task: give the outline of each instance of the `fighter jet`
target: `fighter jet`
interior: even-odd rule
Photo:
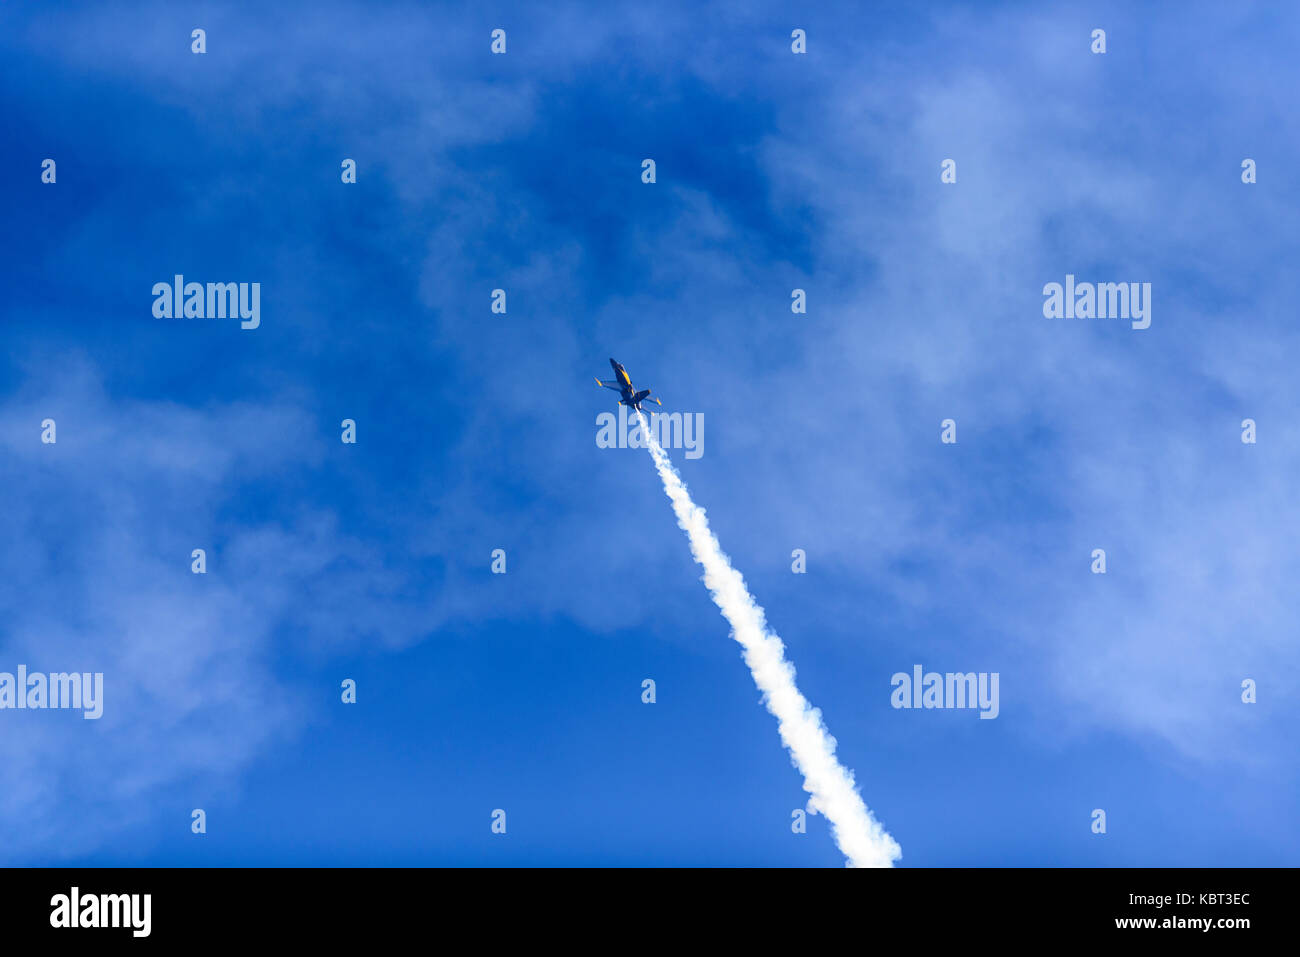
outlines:
[[[651,398],[651,389],[635,391],[629,376],[624,367],[611,357],[609,361],[617,377],[613,380],[604,380],[596,379],[598,385],[621,393],[619,405],[626,405],[637,411],[642,411],[642,402],[648,402],[663,406],[659,398]]]

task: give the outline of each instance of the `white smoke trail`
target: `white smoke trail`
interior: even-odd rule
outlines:
[[[768,709],[778,720],[780,737],[804,779],[803,787],[810,795],[808,811],[826,814],[835,839],[850,867],[888,867],[901,856],[901,849],[870,812],[856,789],[852,772],[840,765],[835,756],[836,742],[822,722],[820,711],[810,705],[796,686],[794,668],[785,658],[782,640],[768,629],[763,610],[748,592],[741,574],[733,568],[708,525],[704,510],[694,504],[682,480],[648,426],[644,414],[638,411],[641,431],[681,527],[687,533],[693,557],[703,568],[705,586],[732,628],[732,636],[743,646],[743,656]]]

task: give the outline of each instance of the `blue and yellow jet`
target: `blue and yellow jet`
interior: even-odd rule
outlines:
[[[642,411],[641,407],[643,402],[649,402],[662,406],[661,401],[657,398],[651,398],[651,389],[636,391],[624,367],[611,357],[610,363],[617,377],[613,380],[604,380],[596,379],[598,385],[620,392],[621,396],[619,404],[628,406],[637,411]]]

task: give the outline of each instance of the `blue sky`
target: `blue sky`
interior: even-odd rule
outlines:
[[[842,865],[823,819],[790,833],[801,782],[706,590],[645,452],[597,448],[596,416],[612,404],[592,383],[615,355],[671,409],[704,414],[704,455],[673,459],[788,651],[872,809],[903,848],[902,865],[1294,865],[1300,858],[1297,681],[1297,279],[1293,11],[1281,5],[824,5],[360,5],[6,4],[0,14],[5,232],[0,460],[5,487],[0,669],[104,671],[105,715],[0,711],[0,816],[8,864]],[[260,282],[262,326],[153,318],[151,287],[179,272],[194,280]],[[1043,318],[1042,286],[1065,277],[1152,283],[1152,325]],[[890,708],[891,675],[912,669],[1000,673],[1000,716]],[[208,549],[208,574],[189,573],[194,547]],[[507,289],[508,314],[490,313],[491,289]],[[58,421],[57,445],[39,443],[42,419]],[[807,289],[808,314],[790,312],[791,289]],[[489,573],[492,549],[507,550],[507,575]],[[957,420],[957,444],[939,443],[942,419]],[[792,29],[807,30],[808,54],[790,53]],[[341,419],[357,421],[357,444],[339,442]],[[207,834],[190,833],[191,809],[207,811]],[[344,677],[358,682],[357,704],[339,702]],[[791,574],[792,549],[807,551],[808,574]],[[189,52],[193,28],[207,30],[207,53]],[[1092,29],[1106,29],[1107,53],[1089,52]],[[1242,679],[1258,682],[1258,703],[1240,702]],[[490,833],[493,809],[507,810],[507,834]],[[488,51],[496,27],[507,30],[507,54]],[[357,160],[358,183],[339,181],[344,158]],[[1097,547],[1107,549],[1107,575],[1088,570]],[[1245,417],[1258,422],[1257,444],[1239,441]],[[1257,161],[1258,184],[1240,182],[1245,157]],[[1091,833],[1092,809],[1107,811],[1107,834]],[[57,183],[39,181],[44,158],[57,160]],[[642,679],[657,681],[657,703],[641,703]]]

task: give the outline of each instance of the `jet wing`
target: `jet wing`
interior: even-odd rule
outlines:
[[[613,380],[602,380],[597,378],[595,381],[601,386],[617,391],[622,391],[622,390],[618,383]]]

